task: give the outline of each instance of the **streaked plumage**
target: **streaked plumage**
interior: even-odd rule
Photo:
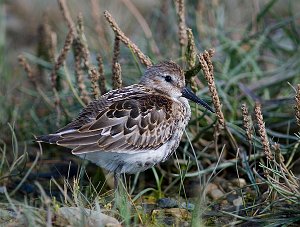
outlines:
[[[164,161],[177,149],[184,130],[190,118],[191,113],[187,98],[192,100],[212,111],[209,106],[190,92],[185,86],[185,81],[184,74],[180,67],[174,62],[163,62],[147,69],[139,84],[132,85],[121,89],[110,91],[98,99],[92,102],[85,108],[81,112],[77,118],[67,125],[53,134],[42,136],[37,139],[38,141],[52,143],[72,149],[73,154],[90,161],[110,171],[117,173],[134,173],[145,170],[160,162]]]

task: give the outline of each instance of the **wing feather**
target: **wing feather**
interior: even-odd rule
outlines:
[[[75,127],[71,122],[76,130],[65,134],[60,129],[61,137],[57,142],[57,144],[68,147],[75,148],[71,153],[78,154],[83,154],[87,152],[103,151],[104,152],[122,152],[133,153],[141,150],[154,149],[159,147],[171,138],[174,126],[176,122],[172,120],[175,114],[173,105],[178,105],[166,96],[155,94],[150,95],[145,93],[131,97],[125,96],[118,96],[118,100],[113,100],[109,102],[101,101],[102,108],[98,108],[97,113],[91,113],[90,107],[88,107],[89,113],[88,119],[80,120],[81,119],[74,120],[78,123]]]
[[[58,145],[65,146],[83,145],[93,144],[98,140],[101,138],[101,134],[97,134],[99,135],[87,136],[79,138],[75,137],[68,137],[62,140],[57,142]]]

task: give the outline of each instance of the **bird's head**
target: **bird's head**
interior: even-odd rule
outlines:
[[[154,89],[161,93],[169,96],[174,99],[178,99],[182,97],[186,98],[196,103],[201,105],[212,112],[214,112],[212,108],[205,102],[201,99],[196,96],[192,91],[185,86],[185,79],[184,72],[179,65],[171,61],[165,61],[160,63],[159,63],[148,68],[141,79],[140,83],[146,86]]]

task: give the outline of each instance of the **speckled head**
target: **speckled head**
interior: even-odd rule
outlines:
[[[212,108],[208,104],[198,97],[191,91],[185,86],[185,77],[183,71],[179,65],[171,61],[165,61],[150,67],[145,71],[145,73],[141,79],[140,83],[146,86],[154,89],[160,93],[167,95],[176,100],[182,97],[186,98],[204,107],[210,111],[214,112]]]
[[[144,76],[141,79],[140,84],[142,84],[148,87],[150,87],[173,98],[178,98],[182,96],[182,90],[185,86],[185,80],[184,73],[180,66],[177,64],[171,61],[164,61],[148,68],[145,72]]]

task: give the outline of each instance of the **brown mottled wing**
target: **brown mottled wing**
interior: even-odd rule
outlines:
[[[55,132],[60,133],[69,130],[78,129],[82,127],[82,126],[91,122],[95,120],[99,113],[107,108],[116,101],[123,100],[127,98],[137,98],[145,96],[146,93],[149,92],[149,89],[141,85],[136,84],[117,90],[113,90],[100,97],[98,100],[95,100],[88,104],[88,106],[82,110],[76,118],[70,123],[64,127]]]
[[[173,112],[172,101],[164,96],[156,95],[144,96],[124,99],[111,103],[101,110],[98,114],[95,119],[83,125],[74,132],[63,134],[61,139],[57,141],[58,145],[74,148],[72,152],[75,154],[79,154],[87,152],[100,151],[129,152],[137,152],[141,150],[156,149],[171,138],[173,129],[176,124],[171,118]]]

